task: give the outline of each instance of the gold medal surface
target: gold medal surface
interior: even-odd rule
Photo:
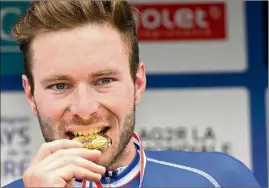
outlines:
[[[110,146],[111,144],[111,139],[105,135],[93,134],[92,135],[82,136],[75,137],[73,140],[81,142],[83,144],[83,148],[91,149],[102,150]]]

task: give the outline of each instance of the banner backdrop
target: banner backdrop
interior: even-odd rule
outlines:
[[[33,116],[31,111],[28,105],[25,97],[22,92],[2,92],[1,95],[1,186],[20,177],[29,163],[35,152],[36,152],[43,140],[37,119]]]
[[[262,186],[267,186],[268,177],[266,131],[266,90],[268,86],[268,73],[266,67],[265,59],[262,10],[262,2],[256,2],[205,0],[171,0],[167,1],[159,0],[150,1],[142,0],[131,1],[139,12],[134,11],[138,27],[140,54],[141,60],[146,64],[147,72],[147,89],[145,94],[137,108],[136,131],[141,138],[145,149],[168,150],[205,151],[218,151],[226,153],[240,160],[252,170]],[[1,162],[1,186],[21,177],[23,172],[43,141],[37,120],[33,115],[26,101],[21,84],[21,75],[23,71],[22,55],[19,51],[17,43],[9,35],[10,27],[14,22],[26,9],[29,2],[1,2]]]
[[[147,91],[142,103],[138,108],[137,113],[137,124],[136,128],[146,149],[171,150],[206,151],[220,151],[231,155],[239,159],[243,162],[250,168],[252,168],[251,157],[250,129],[249,114],[249,100],[248,91],[244,88],[205,88],[201,89],[175,89],[151,90]]]

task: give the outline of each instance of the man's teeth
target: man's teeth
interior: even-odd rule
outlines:
[[[104,129],[102,128],[92,128],[94,129],[80,131],[76,131],[72,132],[75,136],[82,136],[82,135],[86,136],[90,134],[95,134],[99,133]]]

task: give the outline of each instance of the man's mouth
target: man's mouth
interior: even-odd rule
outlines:
[[[112,142],[111,138],[109,138],[106,134],[106,133],[109,129],[109,127],[103,127],[101,128],[91,128],[86,130],[78,131],[71,131],[67,132],[69,139],[77,141],[82,143],[84,148],[90,149],[94,149],[101,150],[105,149],[110,146],[111,146]]]
[[[66,133],[70,140],[74,139],[76,137],[82,136],[97,135],[97,134],[100,135],[105,135],[109,129],[109,127],[100,127],[96,128],[91,128],[83,130],[68,131],[67,133]]]

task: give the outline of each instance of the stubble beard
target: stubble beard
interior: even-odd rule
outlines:
[[[123,128],[120,132],[118,139],[118,143],[114,143],[114,147],[111,148],[111,155],[109,159],[97,161],[99,162],[97,163],[109,169],[113,166],[113,168],[119,166],[120,166],[121,161],[123,161],[125,157],[128,152],[128,148],[126,147],[130,141],[132,137],[134,131],[135,123],[135,112],[136,106],[134,102],[132,109],[126,116],[124,122]],[[60,125],[59,130],[56,130],[56,126],[52,125],[47,121],[43,118],[38,109],[38,107],[36,104],[37,110],[37,115],[41,131],[45,142],[51,142],[57,140],[55,136],[55,132],[57,131],[62,132],[64,133],[65,127],[66,126],[61,126]],[[60,136],[64,136],[64,134],[63,135]]]

